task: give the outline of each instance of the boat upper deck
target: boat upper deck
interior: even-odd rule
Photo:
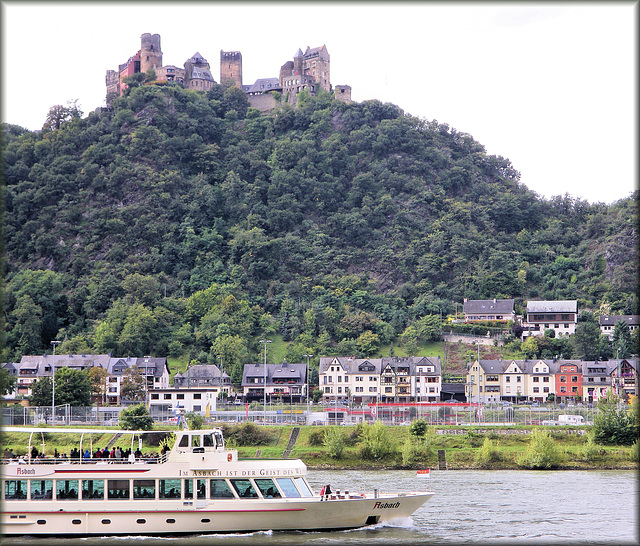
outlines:
[[[148,464],[162,464],[168,462],[185,462],[188,454],[197,454],[218,455],[217,459],[229,461],[237,460],[237,450],[226,449],[221,429],[204,430],[160,431],[139,431],[104,429],[31,428],[7,427],[4,432],[29,434],[25,453],[17,456],[10,447],[6,447],[0,460],[4,464],[14,463],[35,465],[48,464],[94,464],[98,463],[127,464],[139,463]],[[78,434],[78,446],[71,449],[68,453],[47,447],[48,434]],[[162,432],[175,435],[175,441],[169,440],[154,449],[143,449],[142,437],[146,434],[157,434]],[[92,440],[97,436],[103,444],[97,444]],[[108,441],[104,441],[105,435],[111,436]],[[219,457],[226,454],[224,458]]]

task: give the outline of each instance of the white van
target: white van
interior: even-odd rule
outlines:
[[[581,415],[568,415],[558,415],[558,421],[560,424],[575,425],[582,425],[586,424],[584,417]]]

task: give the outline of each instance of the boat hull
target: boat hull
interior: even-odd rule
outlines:
[[[137,501],[134,506],[125,501],[119,509],[109,502],[109,506],[96,506],[92,503],[84,503],[82,508],[61,502],[56,503],[55,511],[43,504],[42,510],[31,501],[27,510],[21,511],[22,506],[16,505],[3,513],[2,526],[4,536],[28,535],[45,536],[140,535],[249,532],[270,530],[279,531],[297,530],[302,531],[344,529],[356,528],[409,517],[434,494],[432,492],[377,496],[371,495],[355,498],[339,498],[323,501],[316,497],[307,499],[241,500],[224,500],[194,501],[197,505],[186,506],[173,503]]]

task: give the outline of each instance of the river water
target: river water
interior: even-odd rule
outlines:
[[[3,545],[97,546],[134,544],[140,546],[225,546],[278,546],[354,544],[358,546],[402,544],[478,543],[579,544],[638,544],[638,484],[636,471],[469,471],[465,470],[445,471],[432,470],[430,478],[417,478],[415,471],[311,471],[307,477],[317,491],[324,483],[331,483],[333,490],[356,492],[376,488],[382,491],[432,490],[436,494],[409,519],[350,531],[302,533],[267,532],[224,535],[198,535],[183,537],[141,537],[66,539],[39,539],[27,537],[2,540]]]

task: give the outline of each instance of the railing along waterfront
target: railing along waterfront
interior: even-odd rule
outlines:
[[[543,421],[557,421],[560,414],[580,415],[588,422],[593,422],[598,411],[597,407],[577,404],[573,407],[551,404],[535,406],[530,404],[515,405],[499,403],[474,403],[450,402],[428,403],[414,402],[408,403],[311,405],[307,414],[307,405],[267,404],[266,411],[263,405],[255,402],[246,406],[222,405],[205,417],[205,422],[212,424],[252,422],[256,424],[281,425],[315,425],[354,424],[379,420],[390,425],[406,425],[417,419],[421,419],[431,425],[445,426],[450,425],[544,425]],[[56,407],[55,425],[74,426],[117,427],[120,407],[101,408],[99,412],[93,407]],[[1,426],[49,426],[53,424],[50,407],[31,407],[14,406],[1,408]],[[172,413],[152,416],[157,424],[167,426],[177,426],[177,420]]]

